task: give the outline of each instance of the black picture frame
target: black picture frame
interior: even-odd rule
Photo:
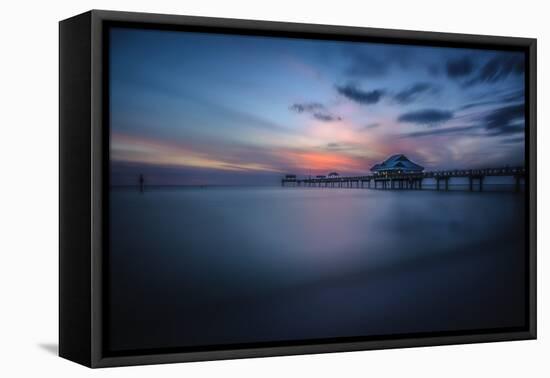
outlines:
[[[59,126],[60,184],[59,199],[59,355],[89,367],[100,367],[272,356],[470,343],[536,339],[536,39],[396,30],[260,21],[93,10],[60,22],[59,44]],[[492,48],[522,51],[526,52],[526,183],[527,201],[528,283],[527,327],[519,329],[499,329],[431,334],[398,335],[390,337],[377,337],[322,340],[317,342],[269,343],[218,348],[153,350],[121,354],[109,353],[104,342],[106,329],[104,313],[106,292],[105,271],[108,235],[108,189],[109,155],[107,69],[107,29],[113,25],[146,28],[255,35],[355,41],[362,41],[487,49]]]

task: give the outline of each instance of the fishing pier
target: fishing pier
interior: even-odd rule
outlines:
[[[514,190],[518,192],[521,190],[521,182],[525,180],[526,170],[524,167],[504,167],[502,168],[495,168],[460,170],[450,170],[418,172],[394,171],[384,171],[362,176],[338,176],[334,175],[300,179],[293,175],[287,175],[282,180],[282,186],[312,187],[329,188],[355,188],[374,189],[397,190],[421,190],[426,187],[423,183],[428,180],[435,184],[435,190],[449,191],[449,181],[454,178],[463,178],[467,179],[467,186],[469,191],[483,191],[484,185],[484,181],[487,177],[498,176],[506,176],[514,178]]]

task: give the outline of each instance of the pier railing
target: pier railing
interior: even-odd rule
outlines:
[[[413,189],[417,190],[422,189],[424,179],[435,179],[435,190],[449,190],[449,180],[452,178],[468,178],[469,190],[474,192],[474,185],[479,191],[483,191],[483,182],[486,177],[493,176],[508,176],[514,178],[514,189],[519,192],[521,185],[521,180],[525,178],[526,174],[526,167],[502,167],[500,168],[469,169],[467,170],[461,169],[418,172],[383,172],[360,176],[337,176],[306,178],[298,178],[294,175],[289,175],[282,179],[282,186],[304,186],[308,187],[349,188],[388,189]]]

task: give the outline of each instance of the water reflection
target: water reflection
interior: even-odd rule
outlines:
[[[111,345],[114,350],[333,337],[516,326],[524,323],[524,211],[523,196],[511,193],[483,193],[292,188],[211,188],[150,190],[143,194],[131,190],[111,190]]]

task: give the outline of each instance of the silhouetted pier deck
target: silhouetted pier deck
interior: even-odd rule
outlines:
[[[477,187],[479,191],[483,191],[483,182],[486,177],[495,176],[506,176],[514,178],[514,184],[515,191],[520,191],[521,185],[521,180],[525,178],[526,172],[525,167],[506,167],[502,168],[491,168],[481,169],[430,171],[413,173],[382,173],[359,176],[337,176],[309,178],[300,179],[293,175],[290,175],[282,179],[282,186],[341,188],[393,189],[410,190],[419,190],[423,189],[423,181],[426,179],[435,179],[435,190],[449,190],[449,182],[451,178],[467,178],[469,191],[473,191]]]

